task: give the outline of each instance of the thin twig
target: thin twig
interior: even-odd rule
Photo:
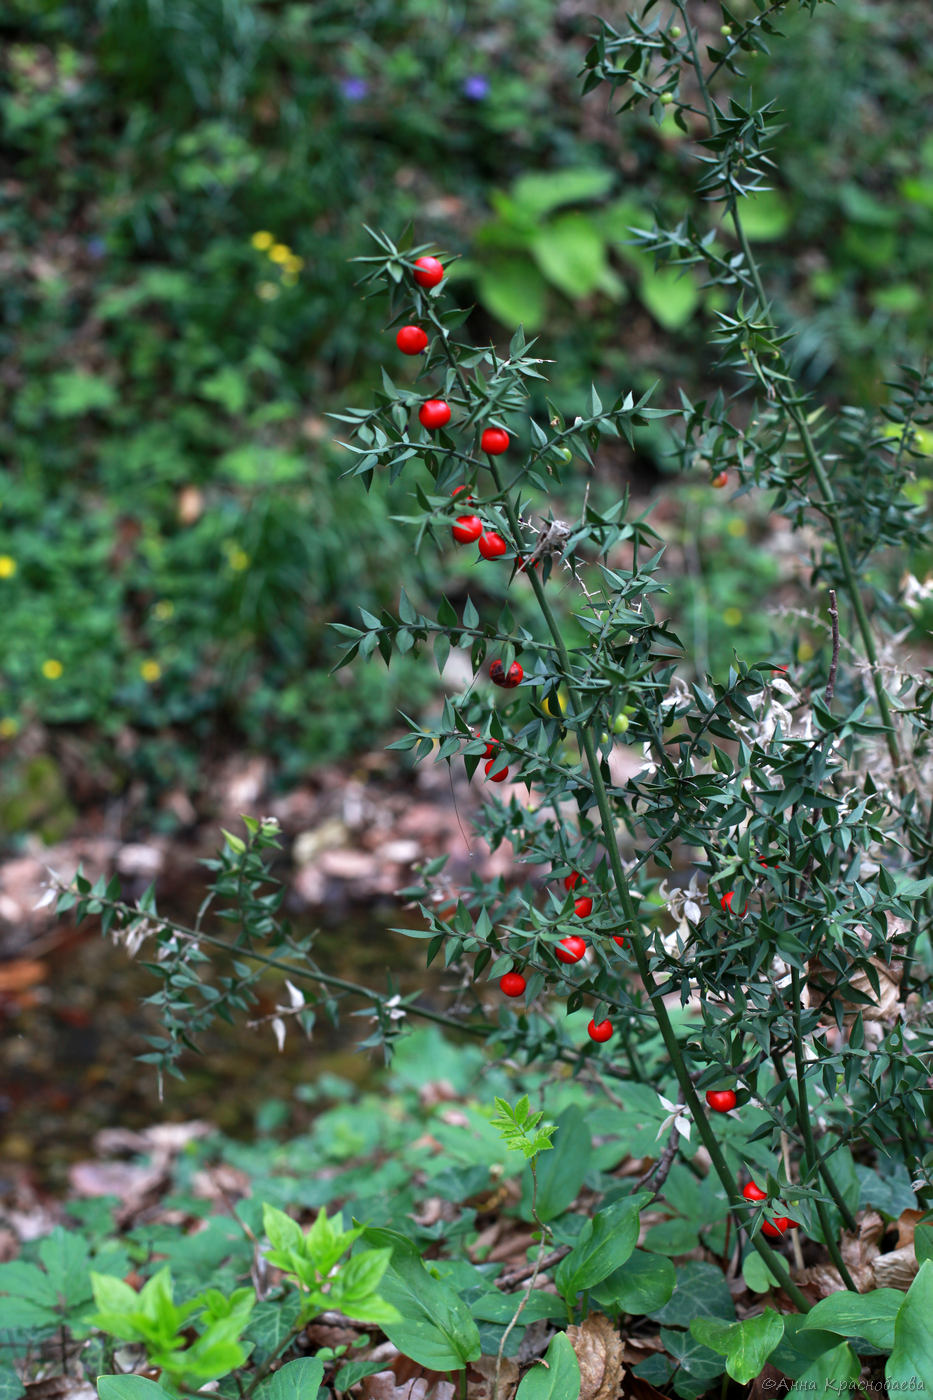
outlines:
[[[541,1273],[546,1272],[565,1257],[571,1250],[571,1246],[565,1245],[559,1247],[546,1257],[536,1262],[502,1275],[494,1281],[499,1289],[507,1291],[524,1282],[537,1272]]]
[[[825,699],[827,707],[832,700],[834,692],[839,654],[840,645],[838,611],[836,594],[835,590],[829,589],[829,612],[832,623],[832,658],[828,682],[826,688]]]

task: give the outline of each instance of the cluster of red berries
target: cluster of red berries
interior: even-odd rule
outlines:
[[[492,559],[499,557],[507,551],[506,542],[497,531],[485,527],[480,517],[474,514],[459,516],[451,528],[452,536],[457,543],[467,543],[478,542],[479,552],[483,558]],[[462,485],[454,489],[452,495],[456,496],[467,488]],[[467,503],[472,503],[472,497],[466,496]]]
[[[733,1089],[711,1090],[706,1092],[706,1101],[710,1108],[717,1112],[726,1113],[735,1108],[737,1100]],[[762,1231],[768,1238],[779,1238],[789,1229],[798,1228],[798,1223],[782,1216],[771,1221],[765,1220],[762,1224]],[[761,1190],[753,1181],[749,1181],[743,1189],[742,1194],[746,1200],[757,1202],[767,1199],[767,1193]]]
[[[578,935],[569,935],[555,944],[554,953],[560,963],[571,965],[580,961],[586,953],[586,940]],[[524,993],[526,986],[525,978],[519,973],[509,972],[500,979],[500,987],[504,994],[510,997],[519,997]],[[587,1027],[589,1037],[595,1042],[604,1043],[610,1039],[613,1033],[612,1023],[607,1018],[598,1023],[592,1018]],[[577,896],[574,901],[574,912],[577,917],[583,919],[592,914],[593,900],[587,896]],[[571,893],[578,885],[588,884],[587,878],[578,872],[574,872],[564,878],[564,889]],[[613,935],[613,941],[622,946],[625,940],[621,935]]]
[[[789,1229],[799,1228],[799,1224],[785,1216],[777,1217],[772,1221],[764,1220],[762,1224],[762,1231],[768,1238],[779,1238]],[[767,1199],[767,1193],[761,1190],[753,1181],[749,1181],[742,1190],[743,1197],[750,1201],[758,1202]]]
[[[507,551],[506,543],[496,531],[486,529],[477,515],[466,515],[458,518],[452,529],[453,538],[459,543],[478,542],[481,555],[488,559],[499,557]],[[443,399],[428,399],[421,405],[418,415],[420,423],[429,431],[436,431],[447,425],[452,415],[450,405]],[[428,336],[422,327],[410,323],[400,328],[396,336],[397,347],[403,354],[414,355],[422,353],[428,345]],[[440,283],[444,275],[444,267],[436,257],[422,256],[415,260],[413,278],[424,288],[431,289]],[[480,441],[481,450],[488,455],[495,456],[505,453],[510,443],[509,434],[501,427],[493,426],[483,429]],[[453,495],[467,488],[459,486]]]
[[[499,761],[496,757],[500,746],[496,740],[486,740],[486,747],[484,755],[486,761],[484,771],[490,781],[498,783],[507,780],[509,773],[507,762],[498,767]],[[477,733],[476,738],[482,737]]]

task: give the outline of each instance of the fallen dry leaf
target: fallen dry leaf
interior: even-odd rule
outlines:
[[[901,1248],[905,1246],[914,1244],[915,1228],[916,1224],[921,1222],[928,1215],[928,1211],[908,1209],[902,1212],[896,1223],[898,1232],[897,1248]]]
[[[663,1393],[646,1380],[629,1371],[624,1374],[620,1395],[627,1400],[667,1400]]]
[[[581,1382],[579,1400],[616,1400],[623,1372],[621,1339],[616,1329],[604,1314],[590,1314],[580,1326],[570,1325],[566,1333],[576,1353],[580,1368]]]
[[[879,1255],[873,1260],[872,1267],[873,1280],[876,1287],[889,1287],[907,1291],[919,1268],[914,1246],[911,1244],[894,1251]]]
[[[491,1400],[493,1383],[496,1369],[496,1358],[483,1356],[468,1366],[467,1375],[469,1400]],[[517,1388],[519,1379],[519,1369],[514,1360],[508,1357],[503,1357],[500,1372],[498,1400],[511,1400]]]

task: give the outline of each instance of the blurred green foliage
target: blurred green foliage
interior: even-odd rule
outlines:
[[[469,333],[500,339],[520,320],[544,334],[555,403],[569,405],[583,382],[665,379],[665,397],[716,382],[704,337],[717,303],[697,282],[631,245],[631,227],[651,228],[656,206],[675,221],[683,204],[684,134],[665,111],[629,122],[624,148],[603,96],[578,96],[589,20],[542,0],[484,0],[472,5],[421,0],[276,4],[236,0],[11,0],[1,21],[0,106],[15,175],[0,182],[4,277],[0,283],[0,742],[32,722],[87,727],[107,745],[129,729],[147,781],[157,786],[196,770],[199,756],[230,743],[259,745],[292,772],[376,742],[400,706],[417,711],[435,683],[413,663],[354,675],[352,696],[329,671],[335,657],[328,625],[393,602],[410,541],[404,501],[382,482],[365,502],[338,480],[348,461],[327,427],[327,410],[369,390],[384,361],[400,375],[390,336],[375,336],[347,258],[365,249],[364,221],[397,232],[413,220],[418,236],[462,257],[451,278],[463,304],[478,303]],[[756,63],[785,117],[776,188],[755,201],[749,232],[762,243],[781,317],[803,329],[800,352],[808,375],[875,402],[896,359],[919,358],[931,288],[933,142],[918,125],[933,88],[921,4],[849,4],[812,25],[789,4],[790,42]],[[753,625],[755,649],[766,642],[755,604],[770,592],[773,571],[732,559],[743,543],[715,528],[703,535],[705,584],[685,632],[708,638],[693,661],[718,663]],[[627,475],[674,470],[661,432],[640,442],[641,459],[606,458],[595,488],[611,497]],[[452,586],[497,589],[497,582],[439,554],[410,585],[433,597]],[[736,569],[742,574],[743,622],[722,622]]]

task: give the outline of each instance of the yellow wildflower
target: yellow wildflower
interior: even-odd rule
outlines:
[[[152,683],[158,681],[162,673],[161,668],[158,662],[152,659],[147,659],[140,664],[140,674],[145,682]]]
[[[722,619],[725,624],[730,627],[738,626],[742,619],[743,614],[739,608],[731,606],[725,609],[722,615]]]
[[[251,561],[249,555],[239,547],[233,547],[229,553],[229,562],[232,569],[237,572],[245,570],[249,565]]]
[[[53,658],[44,661],[41,668],[43,676],[48,679],[53,680],[60,678],[63,673],[63,664],[58,660]]]
[[[162,621],[169,619],[173,616],[175,609],[174,603],[170,600],[161,600],[152,607],[153,615],[157,620]]]
[[[273,234],[265,230],[255,232],[252,236],[251,241],[252,246],[259,251],[265,251],[271,247],[275,241]]]
[[[19,727],[18,719],[8,716],[0,718],[0,738],[12,738],[18,733]]]
[[[268,254],[269,259],[274,262],[280,264],[286,264],[292,256],[291,250],[287,245],[280,243],[276,243],[269,249]]]
[[[7,555],[0,555],[0,578],[9,578],[13,577],[17,570],[17,563],[13,558]]]

